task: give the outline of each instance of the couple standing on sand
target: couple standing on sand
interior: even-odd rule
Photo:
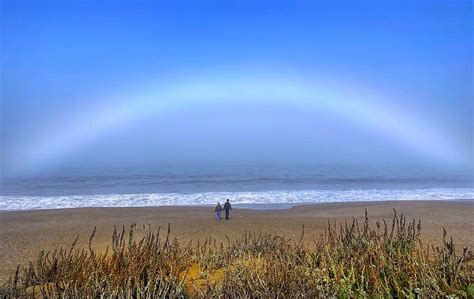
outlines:
[[[229,218],[230,210],[232,210],[231,203],[230,205],[229,199],[227,199],[225,204],[224,205],[225,215],[226,221],[229,221]],[[216,220],[219,221],[221,220],[221,214],[222,208],[219,202],[215,208],[215,210]]]

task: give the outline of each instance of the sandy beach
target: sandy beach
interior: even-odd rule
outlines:
[[[370,220],[393,218],[393,208],[410,219],[422,219],[422,238],[425,244],[441,245],[443,226],[454,240],[458,247],[467,246],[474,248],[473,225],[474,201],[393,201],[384,202],[333,203],[299,206],[283,210],[258,210],[233,208],[230,222],[215,222],[212,207],[154,207],[132,208],[91,208],[0,212],[0,281],[3,281],[13,274],[18,264],[25,264],[34,259],[41,250],[48,251],[60,246],[69,247],[79,234],[78,246],[85,246],[93,229],[97,227],[93,244],[98,249],[105,249],[110,243],[114,225],[120,228],[124,225],[128,230],[132,224],[136,224],[135,236],[139,237],[150,230],[155,231],[160,225],[164,231],[169,222],[172,236],[177,238],[183,245],[212,236],[219,242],[226,240],[226,235],[231,239],[237,237],[246,230],[276,233],[295,239],[300,237],[303,224],[305,228],[304,243],[310,247],[313,239],[322,233],[330,221],[344,222],[353,218],[364,218],[364,209],[367,209]]]

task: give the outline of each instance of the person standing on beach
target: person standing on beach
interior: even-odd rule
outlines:
[[[231,205],[228,198],[226,202],[224,205],[225,215],[226,221],[230,221],[229,220],[230,209],[231,211],[232,209]]]
[[[218,202],[217,206],[215,208],[215,212],[216,220],[219,221],[221,220],[221,214],[222,208],[219,202]]]

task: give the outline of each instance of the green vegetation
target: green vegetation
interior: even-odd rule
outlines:
[[[133,236],[135,225],[127,232],[114,230],[111,247],[105,252],[97,252],[92,248],[93,233],[90,239],[88,249],[76,249],[75,242],[70,249],[60,249],[47,253],[41,252],[36,260],[21,269],[0,288],[0,297],[112,297],[116,298],[185,297],[326,297],[429,297],[452,296],[473,298],[473,267],[469,264],[472,258],[466,247],[458,256],[452,239],[447,240],[445,231],[441,247],[423,247],[420,238],[421,224],[414,221],[409,222],[401,215],[395,214],[390,224],[384,220],[376,222],[376,227],[372,228],[366,215],[363,224],[354,219],[352,223],[336,226],[329,223],[325,233],[310,246],[303,246],[304,226],[300,240],[292,241],[284,236],[269,234],[244,233],[240,238],[217,244],[215,240],[209,239],[196,245],[183,246],[170,236],[170,227],[164,236],[160,236],[160,231],[149,233],[142,239],[137,241]]]

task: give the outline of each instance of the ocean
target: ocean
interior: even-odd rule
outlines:
[[[386,167],[370,168],[365,167],[324,165],[299,165],[294,166],[220,166],[152,167],[141,169],[103,169],[99,171],[65,171],[31,176],[1,176],[0,189],[0,210],[23,210],[92,207],[111,207],[197,205],[213,205],[228,198],[236,206],[248,208],[281,208],[305,203],[405,200],[474,200],[474,186],[472,172],[440,171],[432,169],[409,168],[399,169]]]

